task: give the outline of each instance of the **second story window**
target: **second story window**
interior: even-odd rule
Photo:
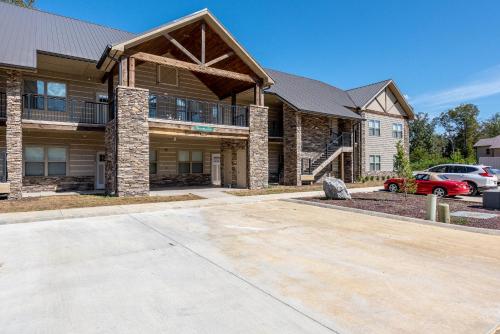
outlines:
[[[380,121],[376,120],[368,120],[369,137],[370,136],[380,136]]]
[[[400,123],[393,123],[392,128],[392,137],[395,138],[401,139],[403,136],[403,125]]]
[[[67,88],[65,83],[39,80],[27,80],[24,82],[25,104],[25,108],[61,112],[66,111],[66,106]]]

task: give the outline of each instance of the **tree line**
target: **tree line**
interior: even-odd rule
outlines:
[[[476,105],[472,104],[462,104],[452,109],[442,112],[439,116],[432,118],[426,113],[419,113],[415,115],[415,119],[410,122],[410,159],[413,169],[424,169],[437,164],[453,162],[458,163],[477,163],[473,145],[480,139],[494,137],[500,134],[500,113],[496,113],[489,118],[481,122],[478,119],[480,111]]]

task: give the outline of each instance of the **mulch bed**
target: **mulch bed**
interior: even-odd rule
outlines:
[[[379,191],[380,192],[362,193],[358,193],[352,194],[352,200],[328,200],[325,198],[301,198],[304,200],[360,209],[416,218],[425,219],[425,206],[426,196],[420,195],[409,195],[406,199],[404,194]],[[484,228],[493,229],[500,229],[500,210],[491,210],[483,209],[480,203],[469,202],[445,198],[443,199],[438,199],[438,203],[445,203],[449,204],[451,213],[458,211],[468,211],[493,214],[497,214],[497,217],[489,219],[483,219],[460,217],[451,217],[451,223],[460,225]]]

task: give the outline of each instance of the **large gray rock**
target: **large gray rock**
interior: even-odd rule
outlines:
[[[335,178],[331,177],[327,177],[323,182],[323,188],[325,195],[328,199],[351,199],[351,196],[344,182],[340,179]]]

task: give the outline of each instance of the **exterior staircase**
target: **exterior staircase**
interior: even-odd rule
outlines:
[[[325,145],[325,150],[312,159],[302,159],[301,181],[314,181],[317,175],[327,167],[332,162],[344,152],[352,152],[352,134],[345,132],[339,135],[334,135]]]

